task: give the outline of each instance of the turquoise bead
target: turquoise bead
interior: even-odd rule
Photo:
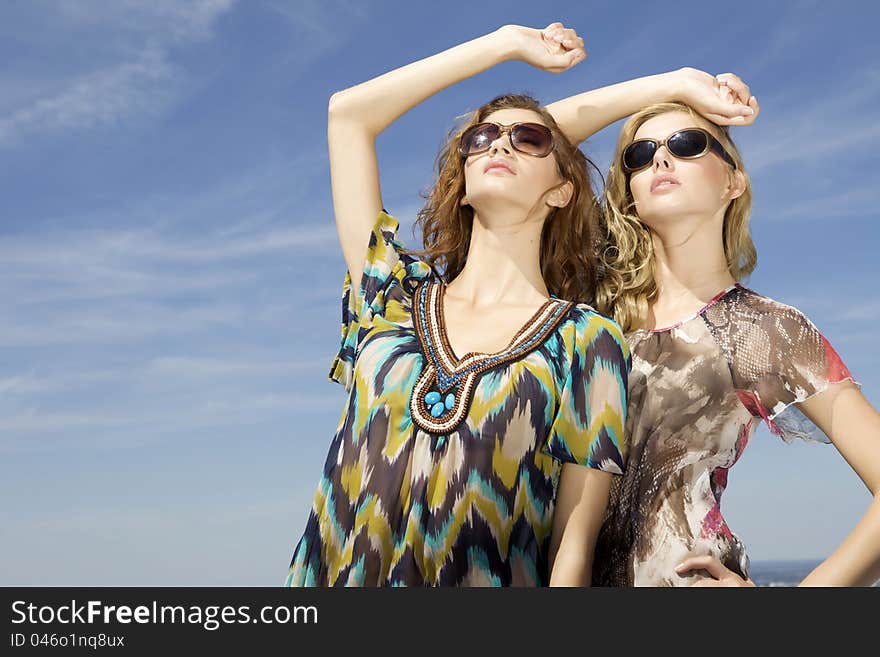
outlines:
[[[441,396],[439,392],[435,391],[430,391],[425,397],[425,403],[430,406],[435,404],[441,400]]]
[[[444,412],[444,404],[441,402],[436,402],[431,408],[431,415],[434,417],[440,417]]]
[[[455,395],[452,393],[448,393],[445,399],[445,407],[447,410],[451,410],[455,403]]]

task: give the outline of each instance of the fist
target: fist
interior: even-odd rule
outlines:
[[[554,73],[560,73],[571,68],[586,58],[583,39],[572,28],[566,28],[561,22],[554,22],[542,30],[515,25],[506,25],[499,30],[513,45],[515,58],[525,62],[539,69]]]

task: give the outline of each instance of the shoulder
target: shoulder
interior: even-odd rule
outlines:
[[[817,332],[816,327],[806,314],[796,307],[759,293],[739,284],[735,293],[728,297],[727,302],[733,312],[734,317],[749,322],[765,331],[771,336],[781,333],[788,337],[795,337],[806,332]]]
[[[630,359],[630,350],[621,328],[617,322],[610,317],[598,311],[588,303],[573,303],[568,314],[568,320],[570,328],[574,333],[574,342],[580,350],[596,349],[608,354],[617,354],[626,360]]]

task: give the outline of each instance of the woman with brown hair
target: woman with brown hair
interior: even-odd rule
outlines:
[[[406,111],[448,86],[508,59],[518,59],[548,72],[565,72],[585,58],[582,39],[556,22],[543,30],[511,25],[333,95],[329,107],[328,139],[335,219],[348,270],[343,283],[342,341],[329,375],[350,393],[334,436],[304,532],[295,549],[285,583],[290,586],[366,585],[577,585],[590,583],[592,546],[606,505],[611,479],[625,469],[624,429],[629,353],[618,325],[588,305],[595,292],[595,232],[600,211],[590,184],[586,159],[576,146],[616,112],[622,116],[666,87],[660,78],[588,93],[553,105],[553,114],[527,95],[502,95],[478,108],[466,124],[453,131],[438,158],[438,178],[419,217],[426,249],[409,252],[398,238],[398,221],[382,207],[375,149],[376,137]],[[710,88],[692,96],[728,110]]]
[[[833,442],[875,498],[863,519],[837,550],[802,581],[804,585],[869,585],[880,577],[880,415],[862,395],[855,380],[829,342],[801,311],[755,292],[742,284],[758,262],[749,230],[751,187],[742,159],[727,130],[682,103],[658,103],[637,111],[623,126],[606,187],[607,244],[604,253],[605,274],[597,293],[597,307],[615,318],[625,332],[633,356],[626,432],[629,449],[628,472],[614,481],[608,510],[595,548],[594,585],[752,586],[745,547],[723,519],[720,504],[730,469],[741,456],[757,425],[763,422],[780,438]],[[737,102],[759,109],[747,86],[734,76],[724,74],[718,81]]]

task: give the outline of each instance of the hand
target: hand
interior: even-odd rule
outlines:
[[[751,125],[758,116],[760,110],[756,97],[750,94],[750,88],[734,73],[726,73],[715,76],[700,70],[686,67],[669,74],[678,90],[676,97],[691,107],[707,119],[719,125]]]
[[[754,583],[749,579],[744,580],[736,573],[726,567],[714,556],[707,555],[687,558],[675,568],[677,574],[682,575],[695,570],[705,570],[712,578],[699,580],[692,584],[693,587],[755,587]]]
[[[514,58],[525,62],[542,70],[554,73],[560,73],[569,69],[586,58],[583,39],[578,36],[574,29],[566,28],[559,22],[554,22],[542,30],[515,25],[506,25],[499,31],[512,41],[514,52]]]

